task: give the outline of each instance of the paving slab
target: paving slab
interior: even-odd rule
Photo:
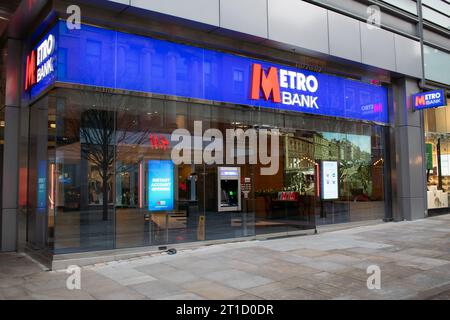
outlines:
[[[266,278],[261,276],[252,274],[247,272],[234,269],[227,269],[229,270],[224,270],[212,272],[204,275],[206,279],[220,283],[232,288],[239,289],[240,290],[263,285],[273,282],[270,278]]]
[[[181,285],[187,292],[191,292],[196,294],[206,299],[217,300],[224,300],[233,299],[240,296],[244,295],[246,292],[232,288],[222,284],[213,281],[207,280],[200,280],[202,281],[197,281],[185,283]]]
[[[143,295],[151,299],[161,299],[169,297],[175,295],[183,294],[185,290],[171,283],[163,281],[157,280],[141,284],[128,286],[130,288]]]
[[[162,300],[204,300],[206,299],[194,293],[188,293],[190,292],[186,293],[170,296],[160,299]]]

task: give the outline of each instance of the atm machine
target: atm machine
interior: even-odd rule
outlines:
[[[241,197],[240,174],[240,167],[218,167],[218,212],[241,211]]]

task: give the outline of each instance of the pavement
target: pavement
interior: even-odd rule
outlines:
[[[213,299],[239,300],[248,299],[423,299],[450,300],[450,214],[409,222],[392,222],[309,235],[261,241],[250,241],[207,246],[178,252],[174,255],[160,254],[81,267],[81,289],[69,290],[66,284],[69,275],[64,271],[44,271],[42,267],[23,254],[13,253],[0,254],[0,299],[174,299],[178,300]],[[378,266],[380,271],[380,289],[367,289],[368,266]]]

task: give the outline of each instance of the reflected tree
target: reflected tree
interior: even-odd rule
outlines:
[[[82,158],[87,160],[93,164],[94,168],[97,168],[100,177],[102,181],[102,213],[103,220],[108,220],[108,183],[113,174],[112,167],[114,163],[115,127],[115,112],[103,110],[90,109],[82,113],[81,118],[80,136],[81,148],[81,154]]]
[[[341,161],[340,166],[340,180],[346,181],[346,182],[350,188],[348,191],[351,194],[360,188],[363,194],[368,196],[370,193],[371,182],[370,167],[366,162],[359,160],[354,161]]]
[[[116,172],[124,171],[119,167],[114,169],[116,154],[116,147],[121,144],[135,146],[142,145],[149,137],[149,130],[140,128],[138,115],[126,112],[127,108],[124,106],[126,101],[122,96],[105,93],[91,93],[88,101],[95,101],[92,109],[88,109],[81,113],[79,131],[81,147],[81,156],[91,164],[93,169],[98,171],[102,184],[101,188],[102,198],[102,216],[103,220],[108,220],[108,204],[109,200],[108,193],[113,189],[109,185]]]

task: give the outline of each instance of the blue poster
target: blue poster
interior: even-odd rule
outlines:
[[[148,160],[148,209],[151,211],[159,211],[174,210],[174,163],[170,160]]]
[[[46,208],[47,206],[47,201],[46,203],[47,197],[47,161],[45,160],[40,160],[39,162],[38,160],[37,171],[37,203],[36,207],[39,208]]]

